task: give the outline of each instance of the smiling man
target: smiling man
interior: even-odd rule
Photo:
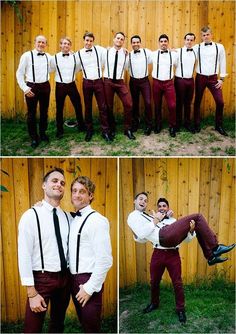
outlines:
[[[70,261],[71,283],[72,296],[76,311],[85,333],[100,333],[102,302],[103,285],[108,271],[112,265],[111,245],[109,231],[109,223],[107,218],[91,208],[91,203],[94,198],[95,185],[87,176],[80,176],[73,181],[71,187],[71,201],[77,212],[73,214],[74,218],[71,223],[69,242],[69,255]]]

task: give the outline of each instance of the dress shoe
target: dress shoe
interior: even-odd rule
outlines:
[[[78,131],[79,132],[85,132],[86,128],[85,125],[80,125],[77,127]]]
[[[201,130],[200,125],[195,125],[194,128],[195,133],[200,133]]]
[[[93,134],[93,132],[91,131],[87,131],[85,138],[86,143],[87,142],[91,141]]]
[[[171,137],[176,137],[176,133],[175,128],[171,127],[170,129],[169,127],[169,133]]]
[[[136,138],[133,134],[131,130],[128,130],[123,133],[131,140],[135,140]]]
[[[224,136],[228,136],[228,135],[224,129],[220,126],[216,126],[218,127],[215,127],[215,130],[219,132],[220,134]]]
[[[154,129],[154,133],[156,134],[160,133],[162,128],[160,127],[162,126],[156,126]]]
[[[44,134],[40,136],[40,140],[42,141],[49,142],[49,137],[45,134]]]
[[[32,140],[31,145],[31,146],[33,149],[37,147],[39,144],[38,140]]]
[[[178,312],[178,317],[181,324],[187,323],[186,322],[186,316],[185,311],[178,311],[177,314]]]
[[[158,305],[152,303],[148,305],[147,306],[147,307],[143,309],[143,313],[146,314],[144,313],[148,313],[158,308]]]
[[[217,250],[216,248],[213,252],[213,256],[216,257],[217,257],[232,250],[235,246],[236,244],[231,244],[233,245],[228,246],[221,244],[219,244],[217,248]]]
[[[191,133],[195,134],[195,128],[193,128],[193,127],[189,125],[185,125],[184,128]]]
[[[57,138],[59,139],[63,138],[63,132],[57,132],[56,135]]]
[[[228,258],[214,257],[212,257],[212,258],[208,260],[208,265],[211,266],[215,264],[225,262],[227,259],[228,261]]]
[[[144,135],[149,136],[151,134],[152,130],[150,127],[147,127],[144,131]]]
[[[113,137],[108,133],[102,133],[102,137],[106,140],[104,141],[111,142],[113,141]]]

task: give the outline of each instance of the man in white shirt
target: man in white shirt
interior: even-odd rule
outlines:
[[[182,112],[184,106],[184,128],[190,132],[195,133],[194,129],[192,128],[190,123],[191,105],[194,93],[194,80],[193,76],[196,60],[196,53],[193,48],[193,46],[196,36],[192,33],[187,33],[184,37],[184,47],[177,49],[178,57],[178,62],[176,68],[174,83],[175,87],[176,95],[176,130],[179,131],[182,124]]]
[[[72,296],[76,311],[85,333],[100,333],[103,285],[108,271],[112,265],[111,245],[109,231],[109,223],[106,217],[92,209],[90,205],[94,197],[95,185],[87,176],[80,176],[73,181],[71,187],[71,201],[77,211],[74,218],[71,223],[69,242],[69,252],[71,279],[71,285]]]
[[[132,131],[132,98],[127,86],[124,81],[124,72],[128,65],[128,56],[126,50],[122,47],[125,40],[125,36],[123,32],[117,32],[114,37],[113,42],[113,47],[107,50],[104,56],[104,84],[107,106],[108,106],[109,120],[110,125],[113,136],[115,136],[115,125],[116,125],[113,113],[113,107],[114,95],[116,92],[122,102],[124,110],[124,134],[131,140],[136,139]]]
[[[72,42],[68,36],[61,38],[60,42],[60,46],[61,52],[54,55],[51,59],[51,68],[56,72],[55,76],[56,86],[55,94],[56,98],[56,118],[57,130],[56,137],[60,139],[63,137],[64,130],[63,129],[63,111],[65,99],[67,95],[69,96],[74,108],[76,116],[77,123],[77,127],[79,131],[84,131],[85,127],[83,119],[81,101],[80,95],[78,91],[76,86],[75,79],[76,74],[79,70],[79,65],[74,54],[71,51]]]
[[[50,92],[49,74],[50,70],[49,65],[51,56],[47,53],[44,52],[47,45],[47,39],[43,36],[40,35],[35,37],[35,46],[34,50],[25,52],[21,57],[19,65],[16,74],[18,84],[24,93],[28,111],[27,116],[27,120],[28,132],[31,138],[31,147],[36,148],[39,144],[39,139],[47,142],[50,140],[46,134],[47,126],[48,111]],[[40,111],[39,132],[40,138],[38,135],[36,117],[37,105],[39,101]]]
[[[40,333],[42,328],[49,302],[51,308],[49,326],[48,331],[52,333],[62,333],[64,328],[64,322],[66,310],[69,303],[70,295],[68,260],[68,255],[69,220],[66,213],[60,207],[60,202],[64,194],[65,181],[63,169],[55,168],[45,175],[43,181],[44,198],[42,205],[26,211],[22,216],[19,223],[18,248],[18,261],[19,269],[22,285],[27,287],[27,299],[24,329],[24,333]]]
[[[148,136],[151,134],[152,128],[152,120],[151,97],[151,88],[150,83],[148,77],[148,66],[151,62],[151,51],[145,48],[141,48],[141,38],[138,34],[131,37],[131,45],[133,50],[129,54],[129,61],[128,66],[130,77],[129,85],[133,103],[132,114],[133,119],[132,124],[132,129],[135,133],[139,127],[140,122],[139,105],[139,97],[141,93],[144,100],[145,110],[144,115],[145,125],[144,134]]]
[[[224,104],[222,91],[223,85],[224,80],[227,75],[226,70],[226,58],[224,46],[222,44],[213,42],[212,39],[212,33],[210,27],[203,27],[201,30],[201,37],[203,42],[199,44],[194,47],[197,53],[197,59],[198,59],[196,71],[197,73],[195,81],[195,92],[194,111],[194,115],[195,131],[200,133],[200,106],[204,91],[206,87],[209,89],[214,99],[216,104],[215,125],[215,130],[219,132],[222,136],[227,136],[226,132],[223,128],[223,112]],[[218,80],[218,73],[220,77]]]
[[[164,94],[166,100],[169,112],[169,132],[171,137],[176,137],[176,98],[173,79],[174,73],[174,68],[177,64],[177,53],[172,51],[168,49],[169,42],[169,38],[166,34],[162,34],[159,38],[159,49],[153,52],[152,55],[153,68],[152,72],[153,82],[153,95],[155,107],[155,124],[154,133],[160,133],[162,126],[162,98]]]

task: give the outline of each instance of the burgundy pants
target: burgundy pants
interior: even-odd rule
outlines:
[[[69,273],[68,271],[64,273],[60,272],[53,273],[55,272],[33,272],[35,284],[35,288],[38,292],[44,299],[47,305],[50,300],[50,319],[48,333],[63,333],[64,327],[64,322],[66,310],[68,306],[70,298]],[[29,299],[27,299],[25,316],[24,333],[41,333],[46,311],[37,313],[31,311],[29,304]]]
[[[164,227],[160,229],[159,237],[160,241],[160,245],[164,247],[174,247],[181,243],[187,236],[190,229],[190,221],[193,220],[195,221],[195,230],[198,241],[202,249],[204,255],[207,260],[212,256],[213,248],[218,247],[218,242],[216,236],[210,228],[202,214],[197,213],[193,214],[181,218],[172,224]]]
[[[83,308],[74,296],[80,291],[79,285],[87,282],[91,275],[90,273],[85,273],[83,274],[77,274],[71,275],[71,291],[73,300],[79,320],[82,326],[85,333],[100,333],[101,321],[102,299],[103,286],[100,292],[94,292],[89,300]]]
[[[176,307],[176,311],[183,311],[185,308],[185,303],[183,285],[181,275],[181,262],[178,249],[174,250],[170,249],[168,250],[158,249],[154,249],[151,260],[150,268],[151,280],[151,303],[159,305],[160,293],[160,282],[162,278],[165,268],[167,269],[173,284],[175,295]]]
[[[82,129],[84,128],[84,123],[82,113],[81,98],[76,86],[75,82],[67,83],[69,84],[56,82],[56,88],[55,92],[56,96],[56,114],[57,132],[59,133],[63,133],[63,111],[65,99],[67,95],[68,95],[73,105],[75,111],[76,117],[78,123],[78,127]]]
[[[169,112],[169,127],[175,127],[176,125],[176,98],[174,85],[173,80],[167,80],[163,81],[156,79],[153,78],[153,95],[155,107],[155,126],[157,127],[161,127],[162,125],[162,98],[164,94],[166,100]]]
[[[117,93],[117,94],[121,100],[124,108],[124,131],[131,130],[132,126],[132,100],[131,95],[123,79],[119,80],[114,80],[105,78],[104,81],[104,85],[107,105],[109,114],[108,113],[110,126],[112,131],[115,131],[115,121],[113,113],[113,106],[114,94]]]
[[[29,97],[25,96],[27,105],[28,112],[27,115],[27,120],[28,132],[32,140],[38,140],[37,128],[36,119],[37,105],[39,101],[40,112],[39,129],[40,136],[46,135],[45,134],[46,129],[47,131],[47,126],[48,112],[50,92],[50,85],[48,81],[47,82],[41,83],[33,83],[27,82],[27,86],[31,87],[32,92],[36,95],[33,97]]]
[[[222,126],[223,120],[223,113],[224,103],[223,99],[222,90],[215,87],[217,83],[217,75],[206,76],[204,75],[198,74],[196,75],[195,84],[195,91],[194,112],[194,120],[195,126],[199,126],[201,118],[200,117],[200,106],[204,91],[206,87],[209,89],[214,99],[216,104],[215,125],[216,126]]]
[[[140,92],[144,100],[145,110],[145,126],[149,128],[152,128],[152,119],[151,98],[151,88],[150,83],[148,77],[146,77],[142,79],[137,79],[130,77],[129,85],[132,98],[133,105],[132,114],[133,119],[132,123],[132,127],[136,129],[139,127],[140,120],[139,105],[139,100]]]
[[[175,84],[176,98],[176,124],[178,128],[181,126],[182,122],[182,112],[184,106],[184,126],[190,126],[190,125],[191,103],[193,98],[194,90],[194,80],[193,78],[187,79],[183,78],[175,77],[174,86]]]
[[[92,102],[93,94],[95,94],[96,99],[98,106],[101,125],[102,131],[104,133],[108,133],[109,131],[108,114],[108,109],[106,104],[104,88],[103,80],[102,79],[92,80],[83,79],[83,90],[85,106],[85,122],[87,130],[88,131],[93,131],[92,110]]]

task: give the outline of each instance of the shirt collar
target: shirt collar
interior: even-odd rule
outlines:
[[[43,206],[50,211],[53,211],[54,207],[46,201],[43,199],[42,202]],[[60,209],[60,206],[55,207],[58,209]]]
[[[79,210],[80,211],[82,216],[86,214],[93,209],[91,207],[90,205],[87,206]]]

